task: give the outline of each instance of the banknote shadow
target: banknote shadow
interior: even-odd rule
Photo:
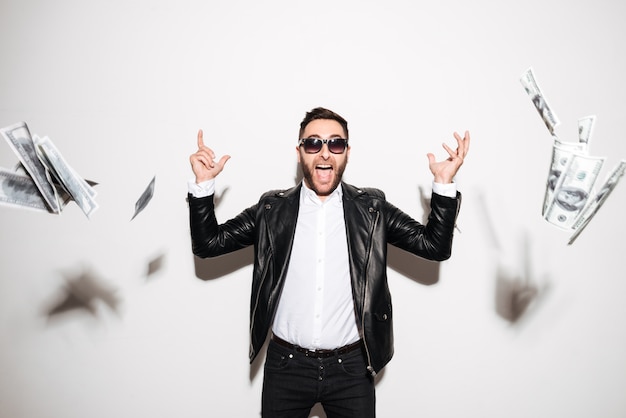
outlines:
[[[520,240],[521,251],[519,255],[520,267],[516,269],[505,268],[503,264],[498,264],[496,270],[495,297],[495,308],[497,315],[511,324],[519,326],[522,322],[527,320],[545,299],[551,288],[549,278],[544,275],[539,281],[533,271],[533,260],[530,249],[531,243],[529,234],[526,230]]]
[[[522,277],[512,277],[501,271],[496,275],[495,298],[495,308],[497,315],[512,325],[519,326],[525,322],[538,310],[540,306],[545,300],[551,289],[550,283],[545,279],[541,285]]]
[[[163,252],[152,257],[148,262],[146,269],[146,278],[152,278],[156,275],[163,269],[166,256],[167,255]]]
[[[77,273],[64,273],[64,284],[57,297],[44,307],[43,312],[49,322],[55,321],[59,319],[82,314],[86,314],[93,317],[97,317],[98,311],[102,306],[117,314],[119,313],[119,308],[121,301],[116,289],[90,269],[85,269]]]

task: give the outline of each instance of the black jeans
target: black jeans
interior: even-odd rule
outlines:
[[[262,399],[262,418],[307,418],[312,408],[317,402],[321,403],[328,418],[375,418],[375,390],[373,378],[368,374],[362,350],[357,349],[343,355],[335,355],[325,358],[308,357],[304,354],[282,346],[270,339],[265,363]]]

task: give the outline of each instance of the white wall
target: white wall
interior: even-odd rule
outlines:
[[[219,153],[233,155],[219,179],[219,193],[225,193],[217,215],[224,221],[252,203],[267,189],[292,186],[296,172],[295,147],[298,124],[306,111],[319,105],[338,111],[350,121],[353,154],[344,179],[357,185],[381,187],[394,204],[421,219],[419,187],[430,186],[426,152],[445,158],[441,142],[453,144],[452,131],[471,130],[473,147],[457,179],[464,198],[452,259],[435,266],[392,250],[389,273],[395,308],[396,354],[376,385],[380,417],[622,417],[626,415],[626,285],[623,266],[625,184],[621,184],[573,246],[566,246],[569,235],[542,221],[540,213],[551,148],[551,138],[517,79],[531,65],[562,123],[557,130],[562,139],[576,140],[576,119],[594,113],[598,118],[591,153],[608,157],[604,173],[626,156],[622,122],[626,109],[624,4],[614,1],[399,1],[162,1],[1,0],[0,5],[0,126],[25,120],[33,133],[49,136],[80,175],[97,183],[99,209],[89,221],[73,203],[58,216],[0,206],[0,417],[246,417],[259,415],[263,362],[247,365],[250,250],[216,260],[195,260],[191,253],[185,196],[196,132],[203,127],[207,141]],[[80,309],[50,316],[46,314],[63,298],[67,281],[85,274],[116,291],[117,309],[96,300],[93,314]],[[517,324],[504,320],[496,308],[507,300],[496,297],[510,278],[539,289],[539,296]],[[154,200],[131,222],[135,202],[154,174],[157,180]],[[0,144],[0,167],[13,168],[18,160],[7,144]],[[158,272],[147,276],[147,263],[162,256]],[[439,280],[430,287],[419,280]]]

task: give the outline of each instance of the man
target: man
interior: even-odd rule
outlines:
[[[307,417],[314,404],[321,403],[328,417],[375,417],[374,376],[389,362],[393,354],[392,309],[386,274],[386,255],[388,243],[428,259],[441,261],[449,258],[460,197],[453,180],[468,151],[470,139],[468,131],[462,139],[456,132],[457,150],[442,144],[450,157],[437,163],[433,154],[428,154],[429,166],[434,178],[430,215],[426,225],[421,224],[386,201],[383,193],[376,189],[355,187],[341,181],[350,153],[348,126],[345,118],[325,108],[314,108],[301,122],[296,155],[304,180],[292,189],[266,192],[257,203],[223,224],[217,223],[213,203],[214,179],[222,171],[230,156],[226,155],[215,161],[216,155],[204,144],[202,130],[198,134],[198,151],[189,158],[196,179],[189,184],[190,221],[193,253],[200,257],[212,257],[253,245],[255,250],[250,317],[250,362],[254,360],[270,333],[264,372],[262,403],[262,417]]]

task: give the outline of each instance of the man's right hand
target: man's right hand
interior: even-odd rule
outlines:
[[[215,155],[213,151],[203,143],[203,131],[199,129],[197,138],[198,150],[189,157],[192,169],[195,175],[197,184],[215,178],[224,168],[226,161],[230,160],[230,155],[224,155],[218,162],[214,161]]]

